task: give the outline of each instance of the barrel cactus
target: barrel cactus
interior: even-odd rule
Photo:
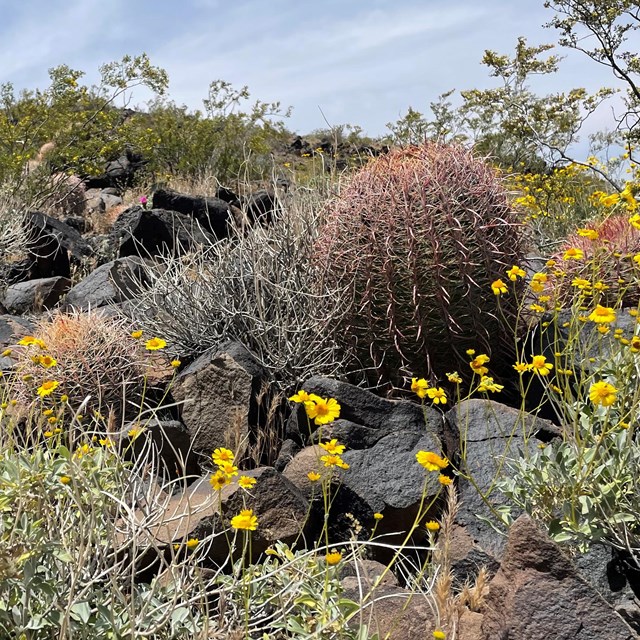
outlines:
[[[524,239],[502,179],[493,167],[464,147],[429,143],[390,152],[371,161],[351,178],[338,197],[329,204],[325,223],[318,232],[317,255],[332,286],[340,287],[352,296],[349,310],[335,327],[334,339],[353,353],[365,371],[371,386],[404,386],[409,377],[418,375],[443,380],[446,373],[457,369],[463,376],[470,374],[468,348],[491,356],[492,374],[501,363],[503,371],[513,363],[517,302],[513,289],[521,286],[510,282],[505,271],[524,262]],[[491,284],[499,278],[514,287],[499,299],[492,292]]]
[[[553,257],[555,263],[551,269],[545,293],[551,295],[555,303],[563,307],[571,306],[578,295],[588,298],[595,296],[597,302],[606,306],[615,306],[619,304],[626,307],[636,307],[640,302],[640,290],[638,286],[640,269],[640,229],[629,221],[630,213],[615,213],[599,222],[592,222],[569,237]],[[632,218],[639,226],[640,220]]]

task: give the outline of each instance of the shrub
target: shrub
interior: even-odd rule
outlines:
[[[507,359],[511,364],[514,338],[511,330],[517,307],[507,298],[498,311],[495,296],[491,294],[491,282],[504,277],[507,269],[522,262],[524,249],[521,232],[502,182],[494,169],[462,147],[430,144],[402,149],[376,159],[357,173],[329,206],[326,224],[320,229],[315,259],[325,268],[329,287],[351,290],[350,309],[333,325],[335,340],[346,350],[352,350],[367,369],[369,381],[375,385],[389,381],[400,387],[403,379],[419,372],[439,378],[456,368],[468,372],[467,348],[478,348],[492,356],[494,367]]]
[[[273,375],[286,386],[296,384],[316,373],[330,374],[340,369],[341,363],[334,345],[327,338],[341,311],[341,292],[322,285],[322,273],[310,262],[318,223],[315,200],[306,198],[305,193],[295,193],[285,202],[279,200],[279,209],[268,226],[258,226],[249,230],[235,229],[236,240],[229,242],[219,242],[182,257],[167,257],[161,267],[149,275],[149,283],[141,286],[142,292],[135,301],[137,317],[144,317],[146,328],[166,338],[183,357],[190,358],[199,355],[227,340],[236,340],[244,344]]]

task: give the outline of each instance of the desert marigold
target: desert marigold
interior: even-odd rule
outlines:
[[[311,419],[313,419],[316,425],[323,425],[332,422],[339,417],[341,407],[335,398],[323,398],[315,394],[310,394],[309,400],[304,403],[307,415]]]
[[[242,488],[247,490],[252,488],[256,485],[257,481],[255,478],[248,476],[243,476],[238,477],[238,485]]]
[[[303,390],[298,390],[293,396],[289,397],[289,400],[296,403],[304,403],[310,401],[310,394]]]
[[[219,466],[220,465],[226,463],[233,463],[235,456],[231,450],[226,448],[220,447],[221,448],[216,448],[212,454],[213,463]]]
[[[42,384],[37,390],[37,394],[41,397],[45,397],[49,395],[58,388],[59,382],[55,380],[45,380]]]
[[[591,385],[589,392],[589,397],[593,404],[603,406],[610,406],[615,403],[617,395],[617,391],[616,387],[604,381],[600,381]]]
[[[441,525],[437,522],[433,520],[425,522],[425,528],[430,531],[434,532],[439,530]]]
[[[581,278],[577,277],[572,280],[571,285],[578,288],[579,289],[584,291],[590,289],[591,285],[591,281]]]
[[[460,375],[459,375],[457,371],[450,373],[446,373],[446,378],[447,376],[448,381],[453,383],[458,384],[462,383],[462,379]]]
[[[498,296],[502,294],[506,294],[508,291],[506,284],[499,278],[491,283],[491,288],[494,294]]]
[[[427,390],[429,385],[426,379],[422,378],[412,378],[411,389],[418,397],[422,399],[427,396]]]
[[[325,560],[327,564],[332,566],[337,564],[341,561],[342,557],[342,553],[336,550],[332,550],[325,555]]]
[[[577,234],[582,237],[588,238],[588,239],[593,241],[599,239],[599,232],[593,229],[583,228],[577,228]]]
[[[503,390],[504,386],[499,384],[495,382],[493,378],[488,376],[482,376],[478,388],[478,392],[488,392],[497,393]]]
[[[348,469],[349,465],[345,463],[339,455],[332,454],[328,454],[320,457],[320,459],[323,463],[325,467],[333,467],[335,466],[344,469]]]
[[[376,521],[382,520],[384,517],[384,515],[382,513],[376,512],[373,516]]]
[[[232,477],[238,475],[238,467],[232,463],[228,462],[224,462],[218,465],[219,470],[227,476]]]
[[[181,366],[181,361],[178,359],[175,359],[170,362],[171,366],[175,369]]]
[[[448,476],[441,474],[438,477],[438,481],[441,485],[446,486],[452,484],[453,480]]]
[[[580,260],[584,258],[584,253],[580,248],[571,247],[565,251],[563,256],[564,260],[574,259],[575,260]]]
[[[635,228],[639,230],[640,230],[640,214],[635,213],[637,214],[632,215],[628,220],[631,225]]]
[[[188,550],[192,550],[196,548],[197,547],[199,543],[199,539],[197,538],[190,538],[186,541],[185,545]]]
[[[515,265],[506,271],[507,275],[511,281],[516,281],[519,276],[521,278],[525,277],[526,273],[523,269]]]
[[[59,481],[63,484],[67,485],[68,484],[71,482],[71,477],[64,475],[63,475],[59,477]]]
[[[317,481],[321,478],[320,474],[314,471],[311,471],[307,473],[307,475],[308,479],[312,482],[316,482]]]
[[[476,374],[481,375],[488,373],[488,369],[484,365],[490,361],[490,358],[485,354],[480,354],[473,359],[470,363],[470,367]]]
[[[328,442],[323,443],[319,443],[320,447],[330,454],[341,455],[345,450],[345,445],[338,443],[338,439],[333,439]]]
[[[143,334],[143,331],[142,330],[138,330],[131,332],[131,334],[130,334],[132,338],[137,339],[141,338]]]
[[[438,387],[438,388],[433,387],[428,389],[427,390],[427,394],[430,400],[435,404],[443,404],[443,405],[447,403],[447,397],[445,392],[442,388]]]
[[[542,272],[538,272],[533,275],[530,284],[531,289],[536,293],[540,293],[544,290],[545,286],[548,281],[548,275]]]
[[[221,471],[219,470],[210,476],[209,482],[214,490],[220,491],[223,487],[230,483],[230,477]]]
[[[602,324],[615,322],[617,316],[615,310],[612,308],[603,306],[598,304],[588,317],[589,320],[596,323],[602,323]]]
[[[449,463],[447,459],[440,456],[433,452],[425,451],[418,451],[416,455],[417,462],[428,471],[438,471],[447,467]]]
[[[232,518],[230,523],[232,528],[239,530],[255,531],[258,526],[258,521],[257,516],[255,516],[252,509],[244,509],[237,515]]]
[[[155,337],[147,340],[145,344],[145,348],[150,351],[154,351],[164,349],[167,345],[166,341],[161,338]]]
[[[512,367],[520,374],[521,374],[529,370],[529,369],[528,365],[524,362],[516,362]]]
[[[547,376],[551,371],[554,367],[554,365],[546,362],[546,357],[542,355],[533,355],[532,358],[532,362],[528,365],[530,370],[542,376]]]
[[[434,640],[446,640],[446,634],[442,631],[438,629],[433,632],[433,636]]]
[[[40,355],[39,358],[39,364],[47,369],[55,367],[58,364],[56,359],[49,355]]]

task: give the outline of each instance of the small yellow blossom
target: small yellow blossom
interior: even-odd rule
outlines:
[[[589,392],[589,398],[595,405],[610,406],[616,401],[617,389],[612,385],[604,381],[600,381],[591,385]]]
[[[582,250],[578,248],[573,247],[566,250],[563,256],[564,260],[574,259],[576,260],[580,260],[584,258],[584,254]]]
[[[594,241],[598,239],[599,235],[597,231],[593,229],[583,228],[578,228],[577,232],[579,236],[587,238],[590,240]]]
[[[441,474],[438,477],[438,481],[441,485],[446,486],[452,484],[453,480],[448,476]]]
[[[450,373],[446,373],[446,378],[447,376],[448,381],[453,383],[458,384],[462,383],[462,379],[458,372],[454,372]]]
[[[45,380],[42,384],[37,390],[37,394],[41,397],[45,397],[51,394],[59,386],[59,382],[55,380]]]
[[[232,528],[239,530],[244,530],[253,531],[257,529],[258,525],[258,519],[254,514],[252,509],[244,509],[237,515],[232,518],[230,523]]]
[[[427,390],[429,386],[428,382],[423,378],[412,378],[411,389],[418,397],[422,399],[427,396]]]
[[[146,350],[153,351],[160,350],[166,347],[167,345],[166,341],[158,337],[154,337],[146,341],[145,346]]]
[[[227,462],[223,462],[218,465],[221,472],[230,477],[238,475],[238,467],[231,463]]]
[[[316,425],[323,425],[332,422],[339,417],[341,407],[335,398],[324,398],[320,397],[315,394],[310,394],[310,399],[304,403],[307,415],[311,419],[313,419]]]
[[[212,454],[213,463],[219,466],[226,463],[233,463],[235,456],[231,450],[226,448],[216,448]]]
[[[523,269],[517,266],[512,266],[506,273],[511,281],[516,281],[518,277],[525,278],[526,273]]]
[[[132,338],[137,339],[141,338],[143,334],[143,331],[142,330],[138,330],[131,332],[131,334],[130,334]]]
[[[55,367],[57,364],[57,360],[49,355],[42,355],[40,356],[39,357],[39,364],[48,369],[49,368]]]
[[[382,513],[376,512],[373,516],[375,520],[377,520],[378,521],[383,519],[383,517],[384,517]]]
[[[181,361],[179,359],[175,359],[170,362],[170,363],[173,368],[177,368],[181,365]]]
[[[494,294],[498,296],[502,294],[506,294],[508,291],[506,284],[499,278],[491,283],[491,288]]]
[[[440,528],[440,524],[433,520],[429,521],[425,523],[425,528],[430,531],[433,532],[438,531]]]
[[[342,553],[336,550],[332,550],[325,555],[325,560],[327,564],[331,566],[336,565],[341,561],[342,557]]]
[[[66,485],[70,483],[71,482],[71,478],[68,476],[64,475],[59,477],[59,481],[63,484]]]
[[[225,486],[231,482],[230,477],[221,471],[219,469],[216,473],[212,474],[209,481],[214,490],[221,490]]]
[[[291,401],[297,403],[305,403],[310,401],[310,394],[303,390],[299,390],[299,391],[288,399]]]
[[[427,394],[430,400],[435,404],[443,404],[443,405],[447,403],[447,397],[445,391],[441,387],[435,388],[436,387],[427,389]]]
[[[308,479],[312,482],[316,482],[317,481],[321,478],[320,474],[314,471],[311,471],[307,473],[307,475]]]
[[[542,376],[547,376],[551,371],[554,367],[554,365],[546,362],[546,357],[542,355],[532,355],[532,361],[529,365],[529,369],[534,372]]]
[[[497,393],[503,390],[505,386],[495,383],[493,377],[483,376],[482,377],[478,387],[478,392],[485,392],[489,391],[493,393]]]
[[[480,354],[473,359],[470,363],[470,367],[476,374],[481,375],[488,373],[488,369],[484,365],[491,359],[485,354]]]
[[[337,439],[333,439],[328,442],[318,444],[320,447],[330,454],[341,455],[345,449],[345,445],[338,443]]]
[[[253,488],[257,482],[255,478],[248,476],[242,476],[238,477],[238,485],[242,488],[247,490]]]
[[[441,630],[437,629],[433,632],[433,636],[434,640],[446,640],[446,634]]]
[[[528,371],[529,368],[527,364],[523,362],[517,362],[513,365],[512,365],[515,370],[520,374],[524,373],[524,372]]]
[[[614,309],[609,307],[605,307],[599,304],[598,304],[588,317],[589,320],[596,323],[610,323],[615,322],[616,318],[616,314]]]
[[[449,461],[433,452],[425,451],[417,451],[416,456],[417,462],[428,471],[439,471],[445,468],[449,465]]]

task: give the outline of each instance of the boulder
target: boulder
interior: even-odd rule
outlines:
[[[226,524],[243,509],[252,509],[258,520],[258,529],[251,534],[251,546],[252,558],[255,559],[269,547],[279,541],[291,546],[297,540],[306,538],[313,528],[313,519],[309,517],[309,506],[307,501],[299,490],[284,476],[271,467],[261,467],[255,470],[243,472],[244,475],[255,478],[257,482],[251,490],[232,489],[222,497],[222,511]]]
[[[371,448],[359,450],[346,450],[342,456],[343,460],[351,467],[344,472],[343,484],[366,501],[374,512],[383,512],[389,508],[394,510],[398,519],[401,512],[406,514],[406,524],[410,524],[425,491],[428,497],[427,502],[438,492],[441,486],[437,480],[438,474],[426,471],[416,460],[416,453],[421,450],[441,453],[440,442],[430,433],[420,433],[408,430],[399,430],[382,438]]]
[[[92,254],[91,248],[78,232],[70,226],[43,213],[34,211],[29,213],[25,216],[24,227],[28,239],[27,249],[30,260],[28,279],[44,278],[57,276],[70,278],[71,272],[71,261],[80,262]]]
[[[215,237],[206,231],[190,216],[176,212],[159,209],[147,210],[139,206],[134,206],[121,214],[115,222],[110,235],[111,242],[117,249],[118,257],[135,256],[150,257],[169,254],[180,254],[190,251],[197,245],[208,245],[215,241]]]
[[[253,223],[258,222],[267,224],[271,222],[274,213],[277,209],[278,205],[275,193],[262,189],[249,195],[244,202],[244,208],[249,220]]]
[[[461,402],[444,415],[447,424],[445,449],[454,461],[460,451],[465,451],[458,464],[464,475],[459,478],[458,489],[461,504],[455,522],[465,527],[473,540],[485,551],[498,557],[507,540],[486,522],[477,517],[486,518],[501,526],[494,511],[507,503],[506,499],[494,486],[497,477],[505,477],[510,471],[505,461],[509,458],[518,458],[532,447],[537,447],[536,434],[543,433],[546,440],[551,434],[560,435],[559,429],[549,422],[491,400],[483,399],[469,399]],[[465,475],[471,476],[473,482],[466,480]]]
[[[229,227],[233,220],[233,215],[229,204],[223,200],[216,198],[185,195],[169,189],[159,189],[154,192],[152,201],[154,209],[164,209],[181,213],[194,218],[204,230],[211,233],[219,240],[229,236]]]
[[[208,456],[218,447],[230,447],[236,454],[237,459],[242,459],[251,437],[255,437],[256,432],[265,416],[263,387],[267,382],[269,375],[242,344],[234,342],[229,342],[219,346],[218,350],[203,355],[178,374],[171,389],[172,397],[180,403],[179,413],[193,441],[194,450]]]
[[[230,528],[230,520],[244,509],[251,509],[258,520],[258,529],[251,532],[251,549],[253,561],[270,546],[280,541],[290,545],[302,535],[306,535],[310,524],[307,501],[295,487],[283,476],[270,467],[261,467],[241,474],[257,479],[255,486],[248,491],[241,488],[234,482],[224,487],[218,495],[209,482],[210,476],[203,477],[184,489],[181,493],[170,497],[164,505],[162,513],[156,518],[150,530],[151,541],[165,545],[192,538],[202,539],[215,534],[207,553],[208,558],[222,565],[230,551],[229,545],[233,540],[235,531]],[[236,555],[242,549],[241,536],[235,547]]]
[[[622,640],[635,640],[638,636],[611,607],[578,573],[575,567],[556,544],[526,515],[522,515],[511,527],[506,548],[499,571],[490,583],[483,609],[482,631],[485,638],[507,638],[511,640],[599,640],[606,637]]]
[[[375,430],[381,430],[387,433],[407,430],[422,433],[430,432],[440,437],[442,433],[443,421],[442,414],[433,408],[427,407],[425,412],[419,404],[403,400],[387,400],[356,386],[336,380],[317,376],[311,378],[303,384],[303,389],[309,393],[314,393],[322,397],[333,397],[341,404],[340,419]],[[298,405],[289,418],[286,430],[292,436],[305,437],[309,435],[309,425],[303,405]],[[311,431],[318,429],[312,422]]]
[[[23,337],[27,335],[32,335],[35,330],[34,324],[25,318],[5,314],[0,316],[0,350],[2,352],[8,348],[13,346]],[[6,356],[0,356],[0,371],[10,370],[14,363],[14,358]]]
[[[140,283],[144,282],[145,264],[140,258],[132,257],[125,257],[107,263],[97,268],[70,290],[65,299],[65,306],[80,309],[93,309],[120,302],[134,297],[139,290]]]
[[[162,420],[155,418],[145,423],[142,433],[132,442],[132,452],[134,456],[146,450],[146,437],[150,439],[155,452],[151,459],[155,467],[155,472],[163,478],[168,480],[185,479],[189,480],[201,473],[200,467],[197,457],[192,449],[190,435],[186,428],[180,421],[172,420]],[[133,424],[126,427],[122,432],[127,433],[132,426],[138,426]]]
[[[119,190],[132,185],[138,171],[143,168],[146,163],[140,154],[128,150],[115,160],[107,162],[104,167],[104,172],[96,176],[89,176],[85,178],[85,184],[88,189],[97,189],[114,188]]]
[[[35,312],[52,308],[70,287],[71,281],[67,278],[56,276],[55,277],[35,279],[10,285],[5,292],[3,303],[8,313],[18,315],[30,312]]]

